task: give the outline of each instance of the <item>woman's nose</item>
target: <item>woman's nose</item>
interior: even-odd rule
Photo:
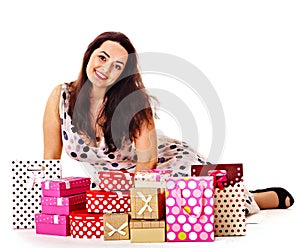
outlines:
[[[102,69],[105,73],[109,73],[111,69],[111,63],[110,62],[106,62],[103,66],[102,64]]]

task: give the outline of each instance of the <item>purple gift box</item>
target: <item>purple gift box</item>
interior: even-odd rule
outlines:
[[[60,197],[73,195],[83,193],[90,189],[90,187],[91,179],[86,177],[67,177],[63,178],[54,180],[46,180],[42,182],[41,181],[42,195],[45,196],[49,196]]]
[[[62,236],[68,236],[70,235],[70,231],[69,216],[59,215],[54,215],[39,213],[40,214],[35,214],[36,232],[36,234],[44,234]]]

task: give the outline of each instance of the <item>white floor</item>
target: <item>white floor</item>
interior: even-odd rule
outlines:
[[[131,247],[164,247],[168,248],[175,247],[188,247],[192,245],[192,247],[198,246],[201,247],[228,247],[232,248],[237,247],[292,247],[299,247],[297,243],[299,239],[299,229],[298,225],[300,220],[300,205],[293,205],[290,209],[284,210],[264,210],[248,219],[249,222],[256,222],[256,224],[247,224],[247,235],[240,237],[216,237],[215,242],[201,243],[148,243],[134,244],[129,241],[105,241],[102,239],[96,239],[88,240],[46,235],[39,235],[35,234],[35,230],[11,230],[4,236],[2,231],[2,237],[6,237],[9,242],[9,247],[28,247],[32,248],[37,247],[50,248],[70,247],[74,248],[79,247],[120,247],[124,248]]]

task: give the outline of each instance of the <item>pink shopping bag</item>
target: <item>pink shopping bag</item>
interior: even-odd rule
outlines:
[[[214,241],[214,184],[212,176],[203,176],[199,177],[179,177],[181,178],[173,177],[167,179],[166,186],[166,236],[167,242],[209,242]]]

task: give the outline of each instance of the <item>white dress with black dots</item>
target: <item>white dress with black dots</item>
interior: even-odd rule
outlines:
[[[109,170],[125,170],[129,172],[134,172],[137,157],[136,152],[132,143],[123,146],[115,152],[107,154],[105,152],[105,146],[103,138],[99,146],[99,147],[90,146],[85,143],[72,124],[71,118],[69,114],[69,105],[70,89],[69,84],[66,83],[62,85],[62,91],[60,103],[60,114],[62,129],[62,137],[64,146],[67,154],[74,159],[81,162],[83,168],[90,176],[93,182],[93,185],[98,185],[99,181],[98,175],[98,171]],[[178,177],[189,176],[191,173],[191,165],[196,164],[201,164],[205,165],[207,162],[206,158],[200,154],[187,144],[184,142],[168,137],[162,135],[158,135],[158,160],[157,169],[172,169],[174,177]]]

